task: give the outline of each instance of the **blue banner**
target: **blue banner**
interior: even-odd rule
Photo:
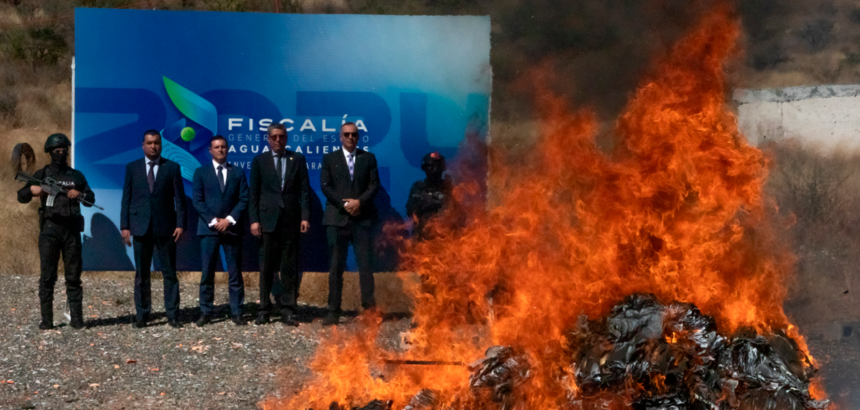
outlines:
[[[311,234],[303,235],[302,270],[321,271],[328,270],[319,177],[322,155],[340,149],[339,128],[344,121],[356,122],[362,135],[359,147],[377,155],[382,186],[376,202],[382,221],[404,221],[407,194],[412,183],[424,177],[419,161],[427,152],[438,151],[450,159],[468,129],[487,135],[491,86],[489,17],[324,15],[77,9],[75,27],[74,136],[73,165],[85,174],[105,212],[85,209],[84,270],[134,270],[132,249],[122,245],[119,228],[120,201],[126,163],[142,158],[142,133],[149,128],[163,131],[163,156],[181,164],[186,193],[190,197],[192,175],[198,166],[211,164],[207,143],[214,134],[224,135],[230,146],[228,161],[249,173],[253,157],[267,150],[266,127],[275,122],[286,125],[289,136],[288,149],[303,153],[307,157],[312,194]],[[188,197],[188,224],[178,248],[178,270],[200,270],[199,241],[195,235],[198,218]],[[248,232],[245,241],[244,270],[257,270],[257,242]],[[393,256],[381,252],[377,259],[377,270],[393,269]]]

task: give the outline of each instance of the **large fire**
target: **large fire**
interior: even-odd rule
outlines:
[[[392,366],[384,360],[429,360],[470,363],[482,357],[491,345],[509,346],[526,357],[531,376],[517,387],[518,409],[557,409],[581,392],[573,376],[575,369],[553,353],[574,343],[569,334],[581,314],[593,319],[606,316],[614,304],[635,293],[653,293],[663,304],[675,300],[696,305],[702,313],[713,316],[722,336],[747,326],[765,334],[783,330],[806,350],[805,344],[782,310],[793,261],[791,253],[776,240],[772,211],[776,206],[761,192],[767,173],[767,159],[740,134],[735,116],[726,108],[724,62],[733,55],[740,24],[727,7],[712,11],[657,65],[653,75],[640,87],[617,122],[618,144],[608,155],[595,146],[597,121],[587,110],[574,110],[548,90],[539,91],[540,139],[530,157],[513,160],[503,152],[490,152],[489,191],[498,197],[488,209],[472,210],[467,225],[455,228],[443,222],[435,224],[433,240],[408,245],[403,253],[409,269],[422,275],[424,283],[409,289],[415,302],[411,350],[402,354],[384,351],[375,346],[380,317],[365,314],[359,333],[335,331],[332,338],[323,341],[311,366],[316,376],[301,393],[284,401],[273,399],[263,404],[266,409],[328,409],[332,402],[359,407],[375,399],[393,400],[393,408],[401,409],[423,388],[433,388],[443,406],[454,408],[486,408],[468,391],[470,372],[466,366]],[[454,195],[464,196],[476,189],[475,183],[462,180]],[[650,381],[659,389],[666,389],[662,376]],[[663,337],[671,344],[681,336],[670,332]],[[629,408],[622,398],[610,408]]]

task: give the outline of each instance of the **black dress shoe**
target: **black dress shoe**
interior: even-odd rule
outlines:
[[[294,315],[291,311],[286,311],[282,314],[281,319],[281,323],[288,326],[298,326],[298,322],[295,320]]]
[[[136,328],[142,328],[146,327],[146,323],[148,323],[144,320],[138,320],[133,323],[133,327]]]
[[[234,324],[238,326],[242,326],[247,325],[247,323],[244,318],[240,315],[233,315],[235,316],[231,316],[231,319]]]
[[[268,315],[264,314],[259,314],[254,322],[255,325],[263,325],[268,323],[269,319]]]
[[[181,329],[182,327],[180,323],[175,319],[169,319],[167,323],[170,327],[177,329]]]
[[[54,328],[53,324],[49,322],[43,321],[41,321],[38,326],[40,330],[50,330]]]
[[[211,319],[209,315],[204,314],[199,317],[199,318],[196,322],[197,327],[202,327],[210,323],[211,323]]]
[[[340,313],[337,311],[329,310],[324,317],[323,320],[322,324],[325,326],[337,325],[339,323],[340,317]]]
[[[73,319],[70,323],[71,327],[76,330],[80,330],[85,328],[85,325],[82,319],[78,320]]]

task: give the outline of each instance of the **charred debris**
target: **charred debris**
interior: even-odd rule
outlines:
[[[548,348],[561,358],[559,368],[571,368],[578,392],[568,392],[559,409],[614,409],[619,407],[643,410],[821,410],[829,408],[829,401],[817,401],[810,396],[809,386],[816,369],[794,340],[782,331],[763,336],[750,328],[741,328],[729,337],[718,335],[714,318],[703,314],[693,304],[674,302],[664,306],[652,294],[633,294],[613,307],[608,317],[597,321],[581,317],[569,334],[569,347]],[[526,393],[517,390],[532,377],[526,355],[508,346],[493,346],[486,351],[485,357],[469,365],[470,375],[469,394],[484,398],[478,402],[492,404],[481,408],[508,410],[527,410],[521,399]],[[459,409],[460,405],[442,405],[437,391],[425,389],[418,392],[403,410],[438,410]],[[362,407],[347,407],[332,403],[329,410],[392,410],[392,401],[375,400]]]

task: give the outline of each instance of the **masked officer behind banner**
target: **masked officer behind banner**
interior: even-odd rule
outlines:
[[[64,263],[66,290],[71,319],[70,325],[77,330],[84,327],[82,308],[83,291],[81,281],[82,264],[81,259],[81,236],[84,220],[80,211],[80,199],[94,204],[95,197],[82,173],[69,167],[67,161],[71,142],[64,134],[53,134],[46,140],[45,151],[51,155],[51,163],[34,174],[37,179],[51,178],[67,190],[67,194],[61,193],[55,196],[50,196],[43,192],[40,186],[30,183],[18,192],[18,202],[29,203],[35,195],[41,197],[39,246],[41,270],[39,285],[39,294],[41,313],[39,328],[44,330],[53,328],[53,294],[57,276],[58,263],[61,253]]]
[[[374,288],[374,280],[371,262],[372,242],[372,229],[377,216],[374,200],[380,185],[377,163],[374,154],[357,148],[359,136],[356,124],[348,122],[341,126],[340,137],[343,149],[324,155],[320,172],[321,189],[327,199],[323,220],[325,226],[330,255],[328,310],[323,322],[324,326],[338,323],[341,312],[343,277],[349,243],[353,244],[355,255],[359,270],[359,279],[362,308],[371,309],[375,307]]]
[[[406,206],[407,215],[413,218],[415,225],[412,236],[418,241],[429,239],[426,229],[427,223],[449,205],[452,197],[453,184],[449,176],[443,174],[446,169],[445,157],[437,152],[432,152],[423,157],[421,167],[426,176],[425,180],[415,182],[411,188]]]
[[[136,317],[133,327],[140,328],[146,326],[151,310],[151,274],[150,269],[153,253],[153,247],[157,247],[163,278],[165,312],[170,326],[176,328],[181,327],[177,319],[180,297],[180,291],[176,271],[176,244],[184,230],[186,209],[184,188],[179,164],[161,157],[162,139],[159,131],[149,130],[144,133],[142,147],[145,157],[127,164],[123,189],[120,224],[123,240],[127,246],[131,246],[133,241],[136,272],[134,289],[135,295]]]
[[[297,326],[294,315],[297,304],[298,286],[298,259],[300,232],[307,232],[309,228],[310,200],[310,190],[306,160],[303,155],[286,149],[287,133],[283,124],[273,123],[267,128],[267,139],[271,151],[256,155],[251,165],[249,213],[252,234],[261,239],[260,256],[260,306],[255,324],[260,325],[268,323],[272,307],[270,297],[276,273],[280,271],[280,281],[283,286],[283,294],[275,297],[282,314],[281,320],[285,325]]]
[[[227,163],[228,146],[227,141],[222,135],[216,135],[210,140],[209,151],[212,157],[212,162],[196,169],[193,178],[193,203],[200,216],[198,222],[197,235],[201,237],[202,269],[199,296],[201,315],[196,324],[201,327],[210,323],[213,309],[215,271],[219,254],[218,248],[223,246],[229,277],[229,298],[232,321],[237,325],[245,325],[241,309],[244,297],[244,285],[241,268],[242,258],[242,230],[243,215],[248,205],[248,187],[244,171]]]

